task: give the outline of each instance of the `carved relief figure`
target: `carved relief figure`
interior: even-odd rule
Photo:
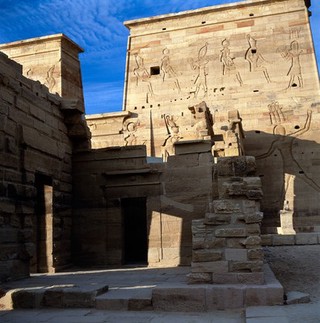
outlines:
[[[202,89],[204,93],[204,96],[206,96],[208,88],[207,87],[207,75],[208,75],[206,67],[209,61],[206,57],[208,44],[206,42],[205,45],[201,47],[198,53],[198,58],[196,61],[192,61],[192,68],[197,71],[197,75],[194,81],[194,83],[196,87],[194,93],[194,97],[197,98],[199,93],[200,89]]]
[[[136,77],[136,84],[138,87],[139,83],[140,82],[144,82],[147,86],[147,99],[146,101],[148,102],[149,95],[151,97],[154,95],[152,85],[150,81],[150,77],[151,77],[144,65],[144,61],[142,57],[137,54],[133,55],[135,56],[136,67],[134,68],[133,72]]]
[[[177,89],[179,93],[181,90],[178,78],[177,79],[177,75],[171,64],[169,55],[169,51],[166,47],[163,51],[163,56],[161,60],[161,70],[163,74],[163,82],[168,79],[172,79],[174,83],[176,89]]]
[[[290,78],[289,82],[288,87],[289,88],[295,84],[294,82],[296,78],[298,81],[298,85],[299,87],[303,87],[303,80],[302,76],[300,60],[300,56],[303,51],[301,50],[300,49],[298,41],[292,41],[290,45],[290,49],[282,56],[286,59],[291,60],[291,65],[287,74]]]
[[[192,128],[193,126],[194,128],[198,139],[210,139],[213,135],[213,130],[212,128],[214,123],[213,118],[205,102],[203,100],[201,103],[190,107],[189,108],[193,116]]]
[[[278,103],[280,102],[274,101],[272,103],[268,105],[270,119],[271,125],[274,124],[280,124],[286,120],[282,110],[283,106]]]
[[[124,137],[125,145],[126,146],[136,145],[137,143],[137,138],[135,134],[136,130],[140,123],[138,119],[137,121],[129,121],[125,123],[125,131],[126,133]]]
[[[53,77],[55,66],[54,64],[52,67],[51,66],[47,72],[46,80],[44,84],[48,87],[49,91],[52,91],[54,86],[55,86],[56,82],[54,77]]]
[[[228,75],[233,74],[235,75],[238,82],[239,82],[240,86],[242,86],[243,82],[240,74],[237,70],[236,66],[234,62],[235,57],[232,57],[230,51],[229,46],[230,42],[226,39],[225,38],[222,42],[223,49],[219,52],[221,52],[220,57],[220,62],[222,62],[223,66],[223,75]]]
[[[271,81],[266,67],[264,64],[267,62],[262,55],[258,51],[257,44],[257,40],[256,40],[249,34],[248,33],[247,38],[249,44],[249,48],[247,50],[245,55],[245,59],[249,62],[250,66],[250,72],[261,71],[262,71],[265,78],[268,83],[272,82]]]
[[[310,128],[312,112],[311,110],[308,110],[306,120],[303,128],[293,133],[289,134],[286,133],[286,128],[282,125],[276,125],[273,132],[275,137],[275,139],[272,143],[267,152],[260,155],[256,156],[256,159],[263,159],[268,157],[272,155],[275,151],[279,151],[282,159],[284,176],[284,183],[282,189],[281,197],[284,202],[284,207],[288,208],[288,189],[292,182],[294,177],[298,177],[311,187],[318,192],[320,192],[320,186],[310,177],[306,174],[294,156],[292,150],[293,145],[296,138],[307,132]]]
[[[167,137],[164,142],[162,146],[162,157],[164,161],[167,161],[168,157],[169,156],[174,155],[174,144],[179,141],[182,137],[179,134],[179,127],[178,127],[173,119],[173,116],[167,115],[165,115],[164,118],[167,131]]]

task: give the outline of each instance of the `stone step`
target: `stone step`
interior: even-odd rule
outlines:
[[[112,310],[144,311],[153,309],[152,304],[152,287],[141,287],[123,288],[111,288],[108,292],[96,297],[95,306],[97,309]]]
[[[3,309],[23,309],[48,308],[93,308],[95,305],[95,300],[98,295],[105,293],[108,289],[107,285],[96,284],[92,286],[87,286],[81,288],[73,284],[67,285],[58,285],[42,287],[32,287],[12,289],[5,294],[0,300],[0,307]]]
[[[264,306],[277,305],[283,305],[283,298],[284,294],[283,287],[275,277],[269,266],[265,264],[264,269],[265,283],[260,285],[252,284],[253,285],[239,284],[197,284],[191,285],[181,284],[171,284],[167,286],[159,286],[154,288],[152,292],[152,303],[154,310],[161,311],[177,311],[186,312],[190,311],[197,312],[203,312],[215,310],[220,310],[244,308],[250,306],[257,306],[263,304]]]

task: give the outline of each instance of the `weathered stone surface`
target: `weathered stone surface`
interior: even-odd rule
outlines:
[[[214,261],[212,262],[192,262],[191,265],[191,272],[194,273],[224,273],[228,271],[228,262],[226,261]]]
[[[220,214],[210,213],[206,213],[205,216],[205,223],[207,224],[214,225],[218,225],[227,224],[231,222],[231,215],[229,214]]]
[[[219,260],[221,260],[223,254],[221,250],[217,249],[201,249],[199,250],[193,250],[192,254],[192,258],[194,262],[209,262]]]
[[[231,272],[261,272],[263,268],[263,262],[261,261],[230,261],[229,268]]]
[[[258,248],[260,249],[250,249],[247,251],[248,259],[251,260],[263,260],[264,256],[264,253],[262,248]]]
[[[261,223],[261,222],[263,218],[263,213],[261,212],[257,212],[255,213],[246,215],[245,217],[245,221],[247,224],[256,223]]]
[[[308,294],[296,291],[290,291],[286,293],[286,299],[285,303],[288,305],[295,304],[309,303],[310,301],[310,295]]]
[[[234,227],[231,226],[227,227],[222,227],[215,230],[215,233],[216,237],[223,238],[243,237],[245,237],[247,236],[247,232],[245,227]]]
[[[224,249],[224,254],[225,260],[232,261],[247,261],[248,259],[248,254],[246,249],[233,249],[228,248]]]
[[[194,311],[198,311],[202,312],[206,310],[205,304],[203,301],[205,298],[206,289],[202,287],[192,288],[175,288],[173,287],[168,290],[167,288],[157,288],[153,289],[152,296],[153,306],[154,310],[174,311],[189,312]]]
[[[212,274],[210,273],[189,273],[187,276],[187,280],[188,284],[192,284],[207,283],[212,283]]]
[[[242,241],[242,244],[248,248],[253,248],[260,245],[261,243],[261,237],[259,236],[251,236]]]
[[[212,202],[212,206],[215,213],[236,213],[241,211],[241,204],[239,200],[215,200]]]

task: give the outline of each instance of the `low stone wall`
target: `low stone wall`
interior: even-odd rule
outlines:
[[[263,263],[263,251],[261,245],[260,227],[263,215],[260,211],[259,201],[262,197],[261,182],[259,178],[248,176],[253,173],[255,167],[254,158],[250,157],[232,157],[228,158],[218,158],[215,170],[216,178],[218,183],[218,197],[210,205],[210,212],[206,213],[204,219],[192,221],[193,247],[191,273],[188,277],[190,283],[239,284],[264,284]]]

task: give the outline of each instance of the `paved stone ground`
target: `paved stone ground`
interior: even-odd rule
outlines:
[[[84,309],[54,310],[48,310],[15,310],[10,312],[0,311],[0,323],[38,323],[42,322],[47,323],[101,323],[105,322],[128,323],[165,323],[169,322],[182,323],[241,323],[245,322],[243,311],[239,310],[235,311],[218,311],[206,313],[174,313],[156,312],[152,311],[148,312],[127,312],[94,310]]]
[[[268,250],[273,256],[267,255],[268,261],[273,264],[274,270],[287,291],[296,290],[306,292],[311,295],[311,303],[303,304],[279,306],[249,307],[243,310],[235,310],[204,312],[190,312],[186,313],[151,311],[123,311],[88,309],[49,309],[0,311],[0,323],[35,323],[39,322],[76,323],[86,322],[90,323],[111,322],[119,323],[170,322],[186,323],[190,322],[249,323],[320,323],[320,288],[319,284],[320,246],[302,246],[300,247],[284,247]],[[109,285],[109,289],[115,289],[121,286],[125,288],[146,287],[151,287],[160,282],[163,284],[184,283],[186,274],[190,271],[188,267],[179,267],[177,268],[162,268],[154,269],[136,268],[83,272],[62,273],[51,275],[36,275],[29,279],[4,284],[0,288],[17,288],[42,286],[65,285],[76,285],[88,290],[97,285]]]
[[[216,311],[204,313],[183,313],[169,312],[171,313],[150,311],[145,312],[117,311],[109,311],[90,309],[65,309],[61,310],[57,309],[25,310],[0,311],[0,323],[63,323],[102,323],[106,322],[115,323],[165,323],[169,322],[182,323],[265,323],[320,323],[320,303],[312,303],[310,304],[301,304],[285,306],[259,307],[250,307],[245,310],[240,310]]]

